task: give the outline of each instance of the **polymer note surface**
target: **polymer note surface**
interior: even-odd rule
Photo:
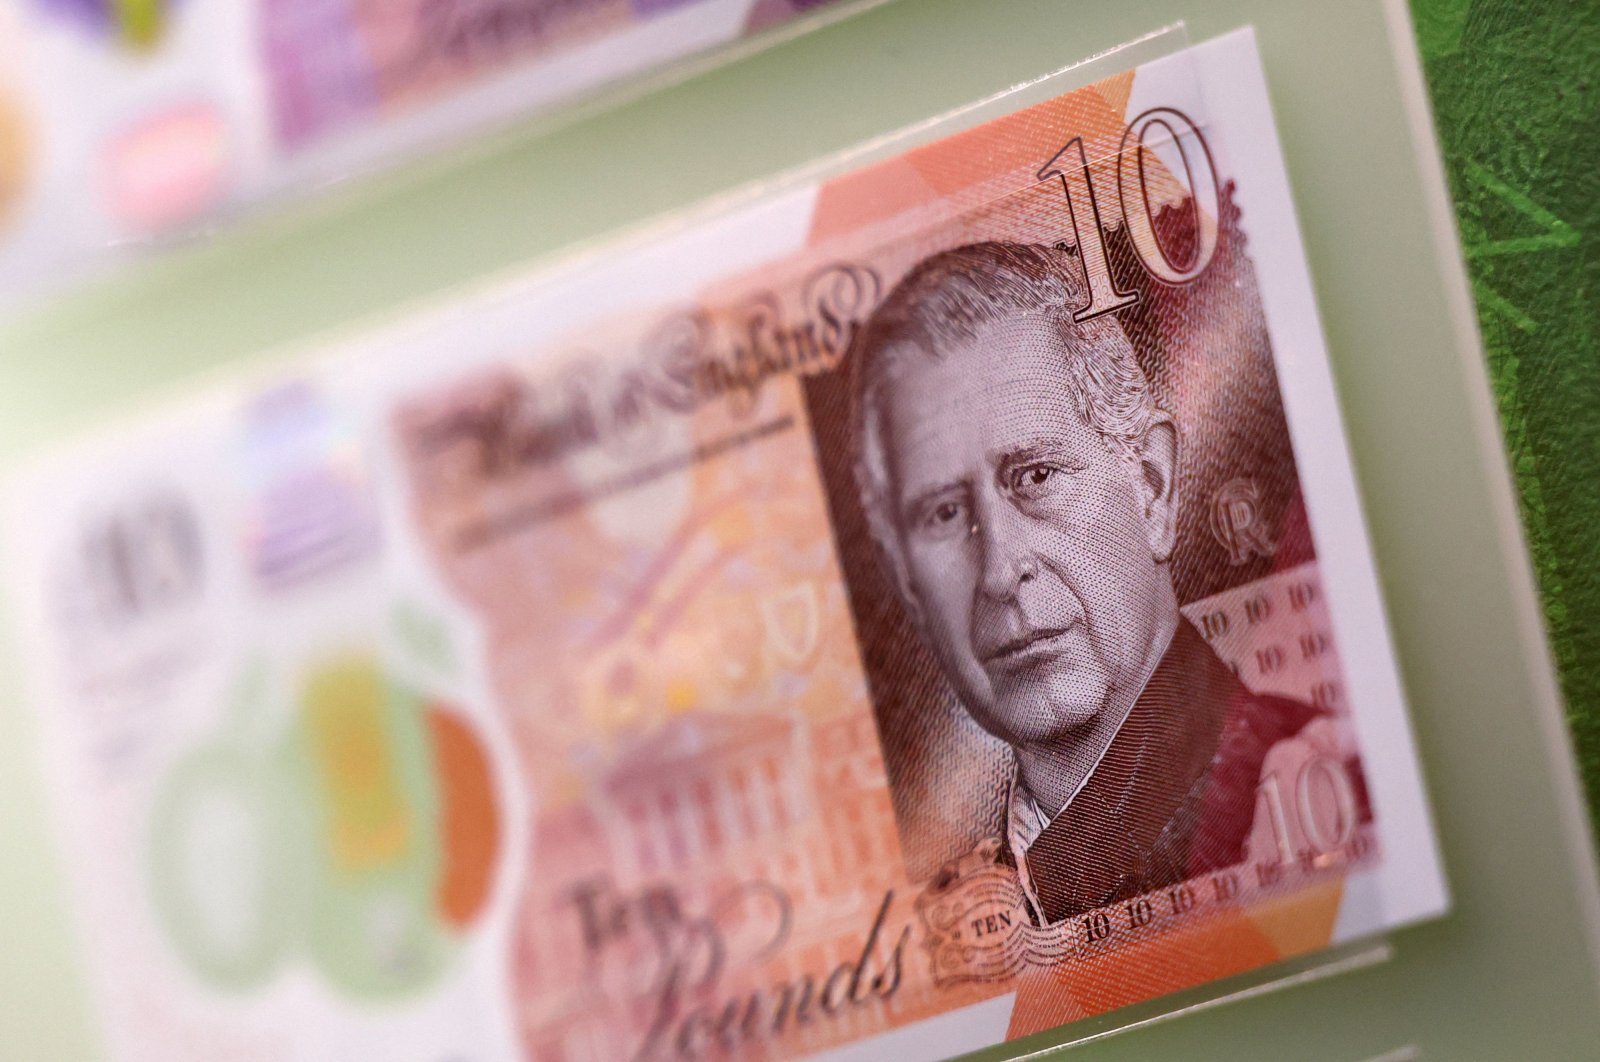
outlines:
[[[995,103],[942,137],[577,261],[308,360],[301,369],[213,392],[43,463],[16,494],[14,552],[49,760],[109,1044],[119,1057],[713,1058],[940,1057],[1046,1029],[1440,913],[1445,892],[1261,72],[1247,30],[1063,92]]]

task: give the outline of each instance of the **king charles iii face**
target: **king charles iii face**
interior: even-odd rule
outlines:
[[[1176,607],[1167,564],[1173,541],[1176,434],[1171,421],[1159,416],[1128,453],[1120,453],[1086,422],[1072,397],[1064,344],[1056,323],[1042,316],[1020,316],[981,327],[973,339],[933,357],[913,352],[901,358],[883,400],[880,427],[891,487],[889,503],[914,616],[968,711],[984,729],[1017,747],[1069,738],[1121,698],[1135,698],[1165,645],[1156,642],[1173,627]]]

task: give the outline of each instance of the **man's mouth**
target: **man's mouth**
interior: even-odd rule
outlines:
[[[983,665],[990,666],[1010,667],[1057,654],[1065,649],[1072,626],[1064,627],[1046,627],[1030,630],[993,648],[983,656]]]

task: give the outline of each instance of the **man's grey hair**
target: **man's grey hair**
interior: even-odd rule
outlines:
[[[881,433],[883,398],[909,358],[942,358],[959,345],[972,342],[983,327],[1022,316],[1046,320],[1061,338],[1067,393],[1081,417],[1115,453],[1130,459],[1154,422],[1165,418],[1153,401],[1147,379],[1121,326],[1107,315],[1076,323],[1072,315],[1090,301],[1076,257],[1046,245],[987,242],[958,247],[926,258],[904,276],[864,325],[855,345],[856,398],[853,414],[857,482],[871,531],[893,566],[902,594],[911,602],[899,544],[887,455]]]

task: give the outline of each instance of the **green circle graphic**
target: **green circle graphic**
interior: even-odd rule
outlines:
[[[230,744],[211,744],[196,749],[171,771],[153,802],[150,823],[150,891],[156,913],[172,944],[198,975],[217,987],[237,991],[261,985],[281,963],[292,940],[302,864],[295,853],[293,801],[273,764]]]

